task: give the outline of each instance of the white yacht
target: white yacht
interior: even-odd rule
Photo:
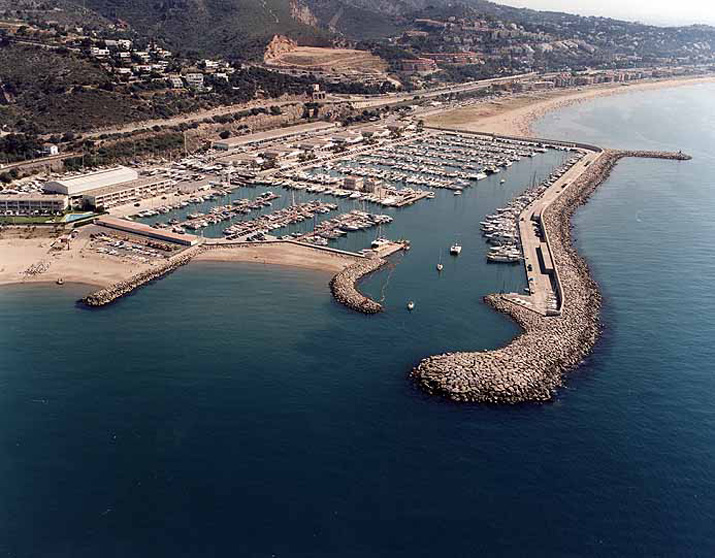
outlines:
[[[454,255],[456,256],[460,254],[462,250],[462,246],[456,242],[450,247],[450,254]]]

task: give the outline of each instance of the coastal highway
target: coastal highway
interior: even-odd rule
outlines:
[[[340,100],[351,102],[354,108],[358,109],[362,109],[401,103],[412,100],[417,96],[421,100],[438,97],[443,95],[468,92],[488,88],[493,84],[536,76],[535,72],[510,76],[486,79],[448,86],[421,90],[417,90],[407,93],[401,93],[372,96],[352,96],[344,97]]]
[[[507,295],[510,300],[517,299],[526,300],[531,304],[526,306],[543,315],[547,315],[558,277],[552,257],[550,248],[547,243],[548,238],[541,238],[537,232],[544,230],[540,226],[540,219],[534,219],[535,215],[540,216],[558,196],[584,172],[603,153],[594,151],[586,151],[586,155],[553,184],[544,194],[524,209],[519,218],[519,227],[527,279],[530,291],[530,296],[514,295]],[[554,313],[554,307],[552,303],[550,313]],[[539,249],[543,255],[541,259],[539,256]],[[560,300],[557,308],[560,312]]]

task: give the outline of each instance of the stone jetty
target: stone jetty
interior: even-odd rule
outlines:
[[[105,306],[112,303],[142,286],[148,283],[161,278],[182,266],[187,264],[204,249],[202,246],[196,246],[188,249],[181,254],[169,259],[154,267],[146,271],[137,274],[124,281],[119,282],[107,287],[94,292],[81,299],[82,303],[90,307],[98,307]]]
[[[544,224],[548,232],[552,256],[560,274],[563,292],[562,311],[558,316],[544,316],[518,305],[499,295],[488,295],[484,300],[497,310],[511,316],[524,332],[506,346],[496,350],[477,352],[449,353],[427,358],[411,371],[411,376],[429,393],[441,395],[456,401],[496,404],[508,404],[549,401],[563,382],[565,373],[579,365],[592,349],[600,332],[599,318],[601,298],[597,285],[590,276],[587,262],[576,253],[571,240],[571,217],[577,207],[584,203],[598,186],[607,179],[617,162],[624,157],[658,158],[676,160],[687,160],[691,158],[683,153],[640,151],[617,151],[605,150],[576,180],[555,199],[544,213]]]
[[[357,288],[357,284],[362,278],[384,266],[388,261],[376,256],[374,257],[367,257],[347,267],[334,276],[330,283],[331,292],[337,301],[354,310],[366,314],[375,314],[380,312],[384,309],[381,304],[362,294]]]

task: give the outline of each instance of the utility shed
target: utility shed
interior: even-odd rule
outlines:
[[[555,271],[553,261],[551,257],[550,251],[546,243],[541,243],[536,250],[540,265],[543,273],[551,275],[554,275]]]

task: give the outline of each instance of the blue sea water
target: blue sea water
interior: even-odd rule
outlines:
[[[712,556],[715,551],[715,300],[710,291],[715,275],[715,196],[712,185],[715,138],[715,86],[693,86],[603,98],[550,115],[537,125],[542,136],[577,138],[616,147],[683,149],[695,156],[689,163],[625,159],[574,219],[576,240],[604,294],[604,335],[586,364],[573,373],[554,403],[503,408],[458,405],[424,395],[405,376],[415,362],[434,351],[489,348],[505,344],[517,331],[514,325],[479,302],[485,292],[523,288],[520,268],[486,265],[475,224],[543,169],[539,161],[515,165],[503,192],[495,181],[480,184],[457,200],[447,193],[397,214],[389,234],[408,234],[415,247],[393,269],[366,281],[365,290],[378,298],[385,292],[386,313],[372,318],[354,314],[333,302],[327,289],[329,274],[252,265],[193,264],[104,310],[89,311],[73,305],[85,288],[6,287],[0,291],[0,556],[139,557],[236,555],[254,557],[494,556]],[[439,278],[433,268],[439,253],[457,235],[466,248],[458,260],[445,259],[445,273]],[[403,309],[407,299],[417,300],[414,314]]]

